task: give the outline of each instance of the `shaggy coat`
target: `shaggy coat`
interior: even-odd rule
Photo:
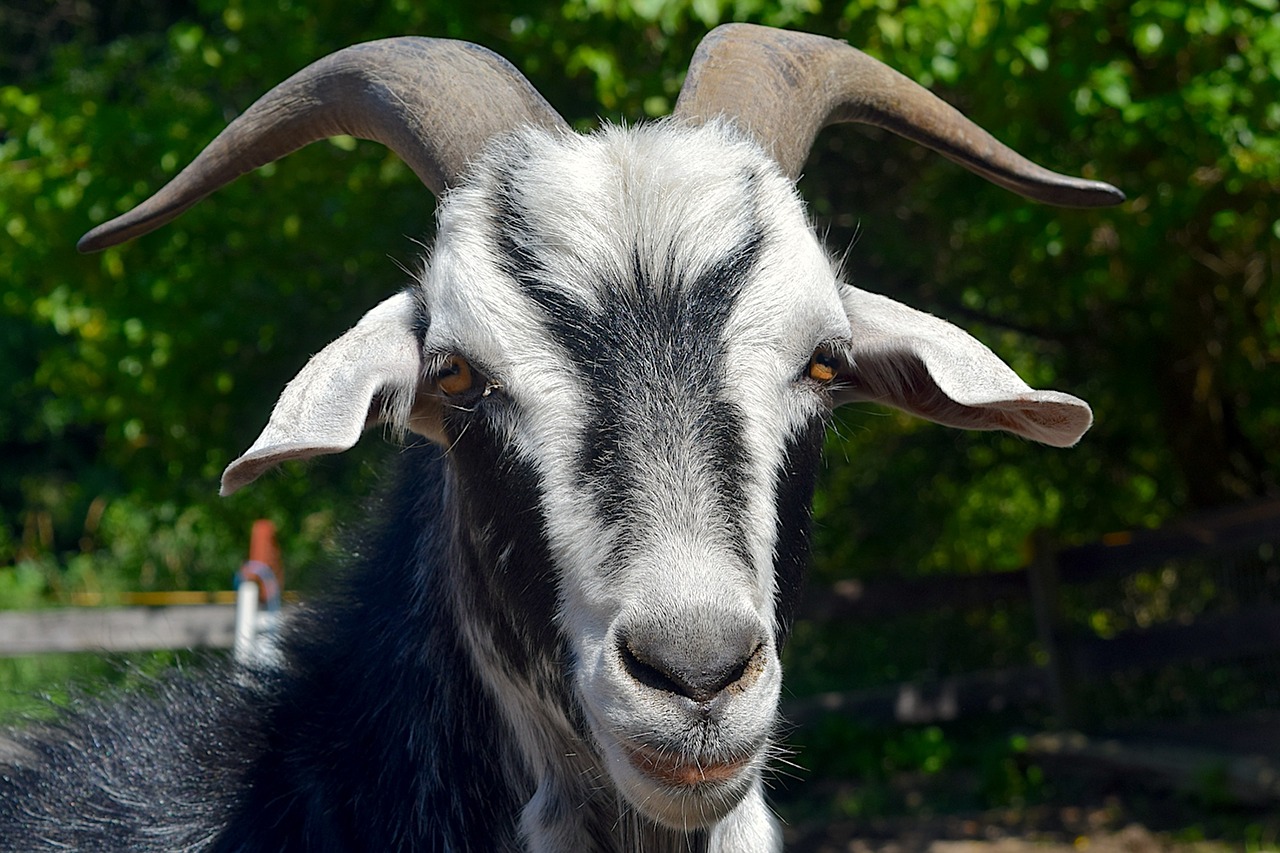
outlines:
[[[356,133],[390,144],[440,196],[435,244],[419,275],[310,360],[283,392],[259,440],[223,474],[227,494],[283,461],[345,450],[373,423],[409,437],[367,539],[355,545],[337,594],[292,618],[277,668],[176,675],[111,705],[90,706],[17,734],[0,771],[0,836],[6,849],[285,851],[611,851],[763,853],[780,849],[781,835],[765,799],[763,775],[775,747],[782,647],[793,619],[809,550],[809,512],[826,424],[835,405],[873,399],[952,426],[1006,430],[1057,446],[1071,445],[1092,421],[1087,405],[1066,393],[1032,390],[984,346],[952,325],[843,282],[814,234],[793,184],[812,136],[825,120],[873,119],[932,146],[996,181],[1059,203],[1110,203],[1115,189],[1048,173],[1014,155],[928,93],[841,42],[754,27],[724,27],[703,42],[672,120],[576,136],[506,62],[473,44],[405,38],[350,48],[316,63],[265,95],[157,196],[85,236],[81,248],[97,249],[157,227],[238,174],[332,132]],[[757,94],[756,112],[728,110],[743,89]]]

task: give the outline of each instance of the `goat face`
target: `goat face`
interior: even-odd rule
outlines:
[[[429,39],[395,39],[352,47],[319,61],[263,96],[157,196],[85,236],[80,248],[97,249],[156,228],[235,176],[321,137],[347,132],[392,146],[441,199],[436,246],[419,282],[378,306],[310,361],[284,391],[262,436],[223,476],[224,492],[234,491],[280,461],[348,449],[369,424],[386,421],[437,441],[449,450],[459,571],[450,582],[467,640],[539,786],[528,810],[598,786],[601,769],[638,813],[677,829],[711,825],[758,789],[781,684],[778,658],[806,559],[808,510],[825,420],[834,404],[872,398],[951,426],[1006,430],[1057,446],[1072,444],[1092,421],[1087,405],[1063,393],[1031,390],[986,348],[952,325],[837,281],[792,188],[814,134],[827,122],[856,120],[882,124],[1030,197],[1066,205],[1110,204],[1123,197],[1110,186],[1050,173],[1004,147],[931,94],[847,45],[808,35],[735,24],[715,30],[700,46],[670,122],[578,137],[506,61],[473,45]]]
[[[687,828],[715,822],[757,783],[775,716],[780,680],[778,655],[807,551],[807,515],[825,419],[835,402],[871,397],[949,424],[1010,430],[1057,444],[1070,443],[1088,425],[1088,407],[1068,395],[1030,389],[981,344],[949,324],[837,281],[788,180],[755,144],[716,122],[694,129],[670,123],[580,137],[530,130],[497,141],[441,203],[436,248],[419,284],[385,302],[313,359],[286,389],[264,434],[223,478],[230,491],[279,460],[349,447],[371,416],[388,418],[445,445],[453,462],[462,543],[483,576],[465,578],[458,595],[469,642],[537,775],[556,774],[547,757],[574,750],[577,709],[609,776],[637,810],[666,825]]]
[[[464,474],[459,493],[478,497],[464,514],[473,541],[545,537],[555,588],[551,612],[529,614],[527,601],[513,617],[554,623],[571,662],[566,676],[610,775],[638,809],[671,826],[696,826],[719,818],[750,785],[763,762],[781,684],[778,650],[793,601],[807,537],[804,521],[832,389],[807,371],[814,354],[846,350],[851,332],[831,267],[808,227],[791,185],[755,146],[714,125],[695,130],[659,125],[576,138],[528,132],[496,148],[442,204],[435,253],[415,293],[429,374],[466,368],[472,379],[457,402],[445,395],[436,434]],[[485,507],[507,471],[519,469],[536,477],[537,508]],[[491,624],[472,632],[473,642],[498,676],[523,669],[491,647]],[[515,597],[532,584],[529,567],[511,567]]]

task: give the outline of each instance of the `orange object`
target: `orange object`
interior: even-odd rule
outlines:
[[[249,553],[249,560],[264,563],[270,567],[281,590],[284,586],[284,576],[280,550],[276,537],[276,528],[275,523],[267,519],[259,519],[252,524]]]

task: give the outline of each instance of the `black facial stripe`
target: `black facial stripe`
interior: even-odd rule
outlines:
[[[673,265],[674,250],[645,255],[633,247],[630,269],[597,273],[609,276],[598,292],[605,305],[597,311],[577,301],[549,279],[550,264],[511,183],[520,169],[517,161],[502,178],[495,196],[494,241],[502,268],[543,311],[548,331],[569,355],[591,392],[587,423],[578,457],[578,467],[595,492],[604,521],[624,525],[633,515],[644,466],[670,464],[667,455],[680,456],[679,462],[711,477],[717,497],[717,515],[746,564],[747,556],[741,521],[746,502],[743,487],[747,462],[742,441],[744,418],[737,405],[725,399],[723,381],[724,346],[718,335],[761,256],[764,230],[757,224],[733,250],[689,281]],[[754,203],[754,177],[748,174],[742,178]]]
[[[633,280],[614,282],[608,291],[616,303],[597,315],[551,315],[551,330],[583,369],[588,386],[594,389],[591,413],[578,460],[584,476],[593,483],[605,516],[613,522],[626,519],[644,465],[663,462],[666,453],[706,459],[716,490],[725,503],[720,509],[726,518],[737,521],[746,502],[742,492],[746,462],[742,448],[743,416],[737,405],[725,399],[722,376],[725,347],[714,333],[722,328],[759,254],[761,239],[755,234],[742,247],[684,287],[650,281],[638,256],[633,259]]]
[[[530,650],[540,650],[558,660],[566,654],[553,622],[558,603],[555,575],[541,513],[531,509],[539,506],[542,487],[538,473],[511,451],[502,438],[493,432],[483,412],[446,409],[445,429],[450,445],[449,454],[458,475],[454,483],[462,509],[459,518],[473,525],[459,537],[465,561],[478,570],[462,573],[467,587],[467,605],[482,622],[501,655],[519,672],[534,664],[528,658]]]
[[[532,293],[548,312],[550,329],[581,368],[588,387],[592,389],[591,410],[577,461],[585,478],[592,484],[605,519],[619,524],[632,515],[644,467],[695,466],[712,478],[725,528],[746,552],[739,520],[746,503],[743,488],[747,461],[743,449],[744,417],[737,405],[725,399],[723,379],[723,343],[712,333],[722,328],[759,252],[759,238],[753,238],[743,249],[713,267],[687,287],[668,287],[662,293],[645,277],[643,264],[634,264],[637,280],[613,283],[609,291],[616,302],[601,313],[551,313],[552,303]]]
[[[495,201],[497,212],[494,225],[494,243],[498,250],[498,260],[503,271],[528,290],[538,289],[546,276],[546,270],[535,248],[537,238],[527,224],[523,210],[509,192],[499,193]]]
[[[778,625],[775,639],[780,650],[790,633],[806,577],[810,554],[812,503],[825,435],[827,417],[815,417],[788,439],[776,476],[775,513],[777,528],[774,569],[776,589],[775,610]]]

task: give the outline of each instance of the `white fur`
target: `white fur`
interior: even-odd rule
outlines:
[[[623,755],[628,734],[680,724],[671,708],[653,707],[613,660],[610,629],[626,611],[730,602],[754,615],[770,637],[774,631],[772,559],[776,537],[772,484],[787,436],[824,402],[794,382],[817,344],[849,335],[831,264],[810,231],[792,186],[760,151],[717,125],[693,130],[666,124],[563,139],[529,133],[536,166],[518,177],[544,256],[557,262],[550,279],[586,305],[604,304],[596,289],[611,269],[624,276],[635,245],[643,258],[668,261],[691,277],[738,246],[759,218],[767,240],[758,275],[748,284],[726,329],[730,392],[747,416],[749,565],[738,565],[721,537],[707,534],[711,485],[686,468],[655,463],[641,510],[648,536],[620,583],[603,583],[600,567],[616,536],[597,515],[594,498],[582,488],[574,460],[586,411],[573,367],[539,323],[520,287],[500,272],[488,241],[489,162],[504,162],[502,150],[476,166],[474,178],[449,195],[441,209],[437,247],[423,282],[433,317],[425,348],[463,351],[500,383],[522,411],[519,423],[511,423],[511,441],[544,477],[543,510],[562,585],[561,625],[577,660],[576,684],[608,773],[633,806],[670,824],[701,825],[704,814],[721,814],[725,805],[666,790],[636,772]],[[774,649],[764,675],[732,703],[717,733],[726,749],[748,744],[762,748],[771,732],[782,676]],[[746,798],[724,834],[739,849],[772,849],[774,841],[752,848],[740,846],[746,832],[774,838],[758,780],[759,761],[746,775],[738,795]],[[743,166],[762,176],[760,211],[743,209]],[[529,714],[520,690],[511,691],[511,718]]]
[[[492,145],[440,205],[435,250],[415,287],[430,320],[420,351],[406,351],[410,302],[401,295],[360,323],[352,340],[318,356],[315,365],[358,363],[353,371],[395,377],[388,389],[403,393],[405,377],[455,352],[492,379],[508,402],[494,416],[503,443],[539,474],[541,514],[558,581],[557,627],[572,655],[569,690],[590,728],[591,742],[580,742],[570,714],[548,688],[562,672],[512,673],[479,625],[466,625],[466,643],[512,733],[534,791],[520,821],[525,842],[534,851],[586,849],[590,842],[575,810],[616,813],[617,830],[649,840],[645,849],[678,849],[679,832],[708,829],[713,851],[776,851],[781,839],[764,799],[760,773],[766,759],[781,686],[773,566],[779,540],[775,482],[789,440],[833,403],[829,392],[801,378],[816,346],[828,345],[865,373],[864,392],[945,422],[1018,431],[1039,439],[1068,444],[1087,407],[1066,395],[1031,391],[978,342],[943,322],[842,284],[814,234],[792,184],[759,148],[719,122],[693,128],[669,122],[579,136],[528,130]],[[507,273],[492,232],[502,191],[523,209],[520,239],[530,240],[545,268],[541,283],[594,310],[614,310],[606,282],[630,280],[636,257],[658,290],[694,280],[759,233],[761,252],[722,328],[698,331],[719,338],[723,393],[741,414],[744,506],[735,526],[718,516],[717,485],[689,426],[707,413],[658,386],[636,389],[676,426],[639,425],[644,462],[636,472],[628,531],[611,527],[578,467],[591,392],[524,287]],[[663,618],[662,629],[679,635],[710,614],[759,627],[761,661],[704,719],[675,697],[644,686],[629,676],[617,650],[620,626],[638,618]],[[268,430],[278,459],[327,451],[365,424],[370,386],[365,376],[342,398],[346,420],[328,411],[320,427],[274,422]],[[675,787],[641,771],[628,755],[656,738],[697,762],[747,756],[733,779]],[[290,413],[308,410],[296,400],[328,392],[332,376],[297,379],[286,394]],[[416,400],[408,425],[439,441],[430,396]],[[228,471],[237,486],[260,472],[259,447]],[[391,322],[386,346],[368,346],[366,332]],[[927,374],[905,379],[918,357]],[[733,529],[743,530],[746,542],[732,542]]]

